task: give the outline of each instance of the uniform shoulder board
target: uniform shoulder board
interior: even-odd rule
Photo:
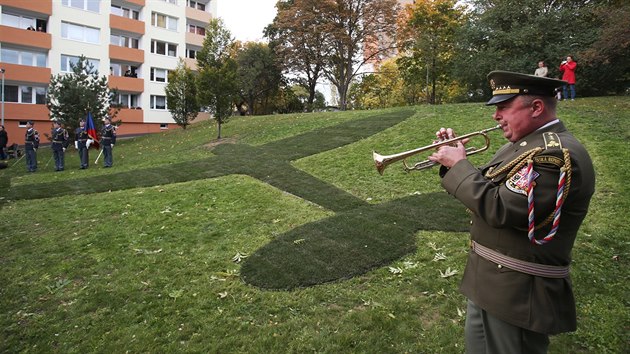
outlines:
[[[563,146],[559,137],[556,133],[552,132],[544,132],[543,135],[545,145],[544,149],[550,152],[554,150],[561,151]],[[534,163],[539,164],[550,165],[554,165],[558,167],[564,166],[564,161],[561,157],[545,154],[543,155],[533,156]]]
[[[544,134],[543,132],[543,137],[545,144],[545,149],[562,149],[562,147],[560,139],[556,133],[550,132],[545,132]]]

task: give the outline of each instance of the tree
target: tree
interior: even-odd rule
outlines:
[[[430,104],[436,104],[436,88],[440,80],[444,85],[449,79],[450,64],[455,52],[455,42],[457,30],[462,24],[464,16],[464,8],[456,5],[457,0],[417,0],[413,5],[406,8],[401,22],[400,39],[401,46],[407,54],[408,58],[399,62],[407,74],[412,74],[413,79],[422,78],[421,72],[426,70],[427,84],[431,86],[431,90],[427,97]]]
[[[325,75],[332,84],[336,86],[339,96],[340,109],[345,110],[347,106],[347,95],[349,87],[355,76],[363,65],[384,52],[389,52],[395,45],[396,25],[395,20],[398,9],[397,0],[323,0],[319,2],[326,32],[330,37],[331,52],[328,56],[325,68]],[[361,57],[363,46],[378,40],[382,46]]]
[[[212,19],[208,25],[202,49],[197,53],[197,63],[199,72],[197,83],[199,104],[208,108],[213,114],[218,126],[218,139],[221,139],[221,126],[228,121],[233,112],[234,106],[239,93],[237,82],[237,64],[233,58],[234,42],[229,31],[224,26],[221,19]]]
[[[46,97],[46,105],[49,111],[50,118],[62,122],[72,133],[79,125],[79,120],[86,117],[87,111],[91,112],[97,125],[106,117],[115,118],[120,108],[114,103],[116,92],[108,87],[107,76],[100,76],[93,64],[88,62],[85,56],[80,56],[77,62],[70,62],[71,72],[51,76],[51,78]]]
[[[178,125],[185,129],[198,114],[200,107],[197,98],[197,92],[196,79],[192,70],[186,66],[181,57],[177,67],[174,71],[170,71],[168,75],[168,83],[165,88],[165,92],[167,101],[167,106],[173,118]]]
[[[321,13],[319,0],[287,0],[278,2],[277,6],[278,12],[271,25],[266,28],[265,34],[270,40],[270,47],[282,65],[283,70],[287,75],[295,76],[298,83],[307,89],[308,93],[307,104],[307,109],[312,110],[316,94],[316,86],[322,74],[326,59],[330,51],[330,46],[323,17]]]
[[[280,86],[282,79],[281,71],[277,65],[273,54],[267,45],[262,43],[248,42],[238,51],[236,60],[238,65],[238,84],[240,91],[241,98],[246,102],[249,114],[253,115],[258,106],[263,113],[269,113],[269,99],[276,94]]]

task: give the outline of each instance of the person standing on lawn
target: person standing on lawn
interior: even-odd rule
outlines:
[[[65,152],[69,142],[67,130],[62,127],[60,122],[54,119],[53,124],[53,129],[51,133],[52,138],[51,149],[52,149],[55,162],[55,171],[63,171],[65,164]]]
[[[563,85],[563,81],[530,75],[494,70],[488,76],[494,94],[487,104],[496,106],[493,118],[501,127],[508,142],[498,150],[489,163],[476,169],[466,158],[465,141],[452,146],[442,146],[428,158],[441,164],[440,172],[443,187],[472,212],[471,247],[460,290],[469,299],[465,328],[467,353],[547,353],[550,335],[576,330],[576,308],[569,271],[572,250],[578,229],[585,217],[594,191],[595,175],[591,159],[586,150],[556,117],[556,103],[554,89]],[[454,130],[441,128],[436,134],[439,140],[455,137]]]
[[[115,127],[111,123],[111,118],[104,118],[104,126],[102,130],[101,138],[101,142],[103,151],[104,159],[104,167],[107,168],[111,167],[113,164],[113,157],[112,152],[114,145],[116,141],[116,134]]]
[[[37,150],[39,146],[39,141],[40,141],[38,132],[33,128],[34,124],[33,120],[29,120],[26,125],[27,129],[25,136],[25,144],[26,166],[28,172],[35,172],[37,169]]]

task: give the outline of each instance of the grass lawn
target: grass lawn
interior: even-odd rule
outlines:
[[[464,297],[457,290],[466,259],[468,217],[463,207],[440,188],[437,169],[407,174],[395,163],[381,177],[373,166],[371,150],[389,154],[429,144],[436,128],[450,126],[463,133],[492,127],[491,108],[478,104],[409,107],[383,110],[234,118],[223,127],[224,140],[216,141],[216,128],[210,121],[155,135],[120,140],[114,151],[114,168],[106,169],[96,165],[81,171],[75,151],[66,154],[66,172],[52,172],[50,148],[39,149],[39,172],[27,175],[23,162],[0,172],[0,352],[199,352],[454,353],[463,352]],[[558,115],[589,150],[597,172],[596,195],[576,241],[572,274],[578,309],[578,332],[552,337],[550,353],[616,353],[628,351],[630,226],[625,222],[630,208],[629,167],[630,99],[623,97],[582,99],[559,104]],[[490,152],[470,157],[474,163],[485,162],[504,141],[500,133],[492,132]]]

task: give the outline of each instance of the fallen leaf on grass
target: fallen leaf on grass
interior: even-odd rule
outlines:
[[[400,274],[404,271],[401,268],[397,267],[391,267],[390,265],[389,270],[390,272],[394,274]]]
[[[248,255],[247,254],[243,254],[239,252],[237,252],[235,256],[232,259],[232,261],[236,263],[240,263],[245,257],[246,259]]]
[[[228,296],[228,292],[226,291],[227,292],[222,292],[218,293],[220,299],[222,299]]]
[[[458,273],[457,270],[451,270],[451,268],[449,267],[443,272],[440,270],[439,269],[442,278],[447,278],[452,276]]]

